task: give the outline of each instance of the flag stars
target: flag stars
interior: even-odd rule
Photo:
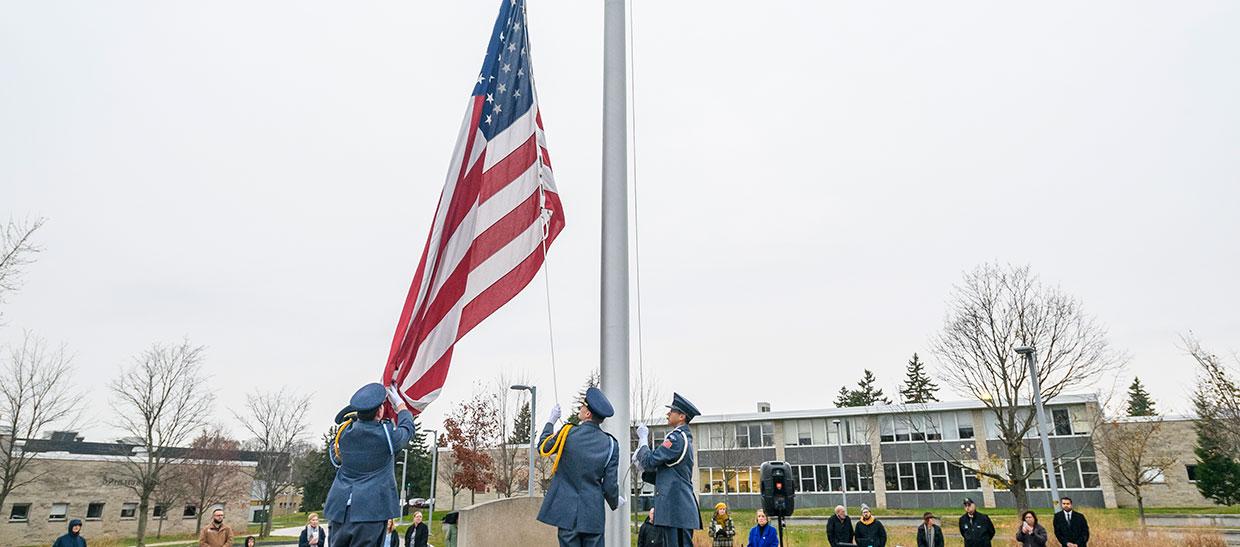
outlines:
[[[521,95],[521,93],[519,89],[515,91],[513,95],[515,97],[520,97]]]
[[[486,115],[484,124],[485,123],[489,125],[492,124],[492,119],[491,115]]]
[[[502,112],[502,106],[499,104],[494,104],[493,107],[493,113],[497,114]],[[488,118],[489,120],[489,115]]]
[[[498,87],[498,92],[502,94],[506,92],[507,87],[506,84],[501,83]]]
[[[523,68],[519,68],[517,74],[518,77],[524,76],[524,72]]]
[[[515,44],[510,43],[507,49],[508,49],[508,51],[512,52],[516,51],[516,47]]]
[[[503,64],[501,71],[506,72],[510,72],[511,70],[511,65],[508,63]]]
[[[493,94],[488,93],[486,96],[486,102],[490,103],[494,103],[494,101]]]

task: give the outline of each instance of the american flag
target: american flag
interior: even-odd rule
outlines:
[[[395,385],[417,414],[437,397],[446,380],[455,343],[530,283],[545,259],[545,251],[564,227],[564,218],[554,182],[532,76],[524,0],[503,0],[488,48],[469,103],[434,220],[395,332],[384,375],[386,385]]]

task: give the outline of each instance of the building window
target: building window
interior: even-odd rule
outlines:
[[[105,504],[101,502],[93,502],[88,505],[86,516],[86,520],[98,520],[102,519],[104,507]]]
[[[880,428],[880,442],[887,443],[895,441],[895,436],[892,416],[883,416],[879,418]]]
[[[182,516],[185,518],[196,518],[197,514],[197,507],[193,505],[185,505]]]
[[[885,480],[888,491],[955,491],[980,489],[980,485],[974,473],[952,462],[940,461],[928,462],[903,462],[891,464],[884,464]]]
[[[1193,464],[1187,464],[1185,466],[1188,479],[1189,482],[1197,482],[1197,465]]]
[[[120,518],[125,519],[132,519],[136,518],[136,514],[138,507],[137,503],[130,502],[122,503],[120,514]]]
[[[152,516],[157,519],[162,519],[166,518],[167,511],[166,510],[166,506],[162,504],[156,504],[153,509]]]
[[[1158,468],[1148,467],[1143,470],[1142,475],[1143,481],[1152,484],[1165,484],[1166,480],[1163,470]]]
[[[10,522],[27,522],[29,517],[30,503],[23,503],[19,504],[15,503],[11,507],[9,519]]]
[[[1091,458],[1081,458],[1079,463],[1082,479],[1083,488],[1099,488],[1100,484],[1098,471],[1096,461]]]
[[[1054,434],[1060,436],[1065,436],[1072,435],[1072,423],[1068,408],[1057,408],[1052,410],[1052,418],[1054,426]]]
[[[52,503],[48,519],[50,521],[55,521],[66,520],[69,506],[68,503]]]
[[[968,411],[961,411],[956,413],[957,429],[958,438],[962,440],[974,438],[974,431],[972,413]]]

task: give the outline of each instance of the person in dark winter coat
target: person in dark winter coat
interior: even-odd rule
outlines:
[[[769,519],[763,510],[759,509],[756,513],[756,525],[750,531],[747,547],[779,547],[779,542],[778,533],[775,528],[769,524]]]
[[[654,509],[653,507],[649,510],[645,520],[640,527],[638,537],[638,547],[663,547],[662,537],[653,524]]]
[[[987,515],[977,511],[976,505],[972,499],[966,498],[964,502],[965,514],[960,517],[959,523],[960,533],[963,539],[964,547],[991,547],[993,538],[996,532],[992,522]]]
[[[67,533],[55,540],[52,547],[86,547],[86,540],[80,535],[83,522],[79,519],[73,519],[69,521]]]
[[[429,528],[423,521],[423,514],[419,511],[414,513],[413,522],[408,528],[405,534],[405,543],[406,547],[428,547],[429,535]]]
[[[1022,521],[1018,528],[1015,538],[1020,543],[1022,547],[1046,547],[1048,540],[1048,534],[1045,528],[1038,523],[1036,515],[1033,511],[1025,511],[1022,515]]]
[[[854,543],[859,547],[886,547],[887,539],[887,535],[883,524],[875,518],[866,504],[862,504],[861,509],[861,518],[856,525],[854,533]]]
[[[850,517],[847,516],[845,507],[841,505],[836,505],[834,517],[829,518],[826,527],[826,533],[828,542],[831,547],[837,547],[841,544],[851,544],[853,541],[853,524]]]
[[[1063,547],[1086,547],[1090,536],[1089,526],[1087,520],[1083,514],[1073,511],[1073,503],[1070,498],[1065,497],[1060,500],[1062,510],[1055,515],[1053,521],[1054,534],[1056,538]]]
[[[944,547],[945,541],[941,527],[935,523],[935,516],[929,512],[923,513],[923,523],[918,527],[917,536],[917,547]]]

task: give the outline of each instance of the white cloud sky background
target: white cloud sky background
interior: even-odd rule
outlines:
[[[913,351],[938,367],[926,343],[942,324],[945,297],[962,272],[984,261],[1028,263],[1046,280],[1081,298],[1132,360],[1122,382],[1140,374],[1164,410],[1185,411],[1194,372],[1176,339],[1190,328],[1216,351],[1240,350],[1240,222],[1235,212],[1240,193],[1240,5],[1228,2],[1057,2],[1023,6],[982,3],[640,2],[635,7],[637,117],[645,363],[670,391],[681,391],[707,413],[749,411],[762,399],[781,409],[829,406],[836,391],[871,367],[891,393]],[[219,395],[215,418],[240,434],[232,415],[253,386],[314,392],[310,432],[318,434],[359,384],[377,379],[439,195],[456,134],[498,3],[470,0],[432,3],[226,2],[0,3],[0,216],[49,218],[38,239],[45,247],[21,291],[8,298],[0,340],[11,341],[26,327],[74,352],[82,404],[97,410],[87,436],[100,441],[117,434],[106,422],[107,382],[153,341],[189,340],[207,346],[209,382]],[[531,0],[529,15],[537,84],[568,223],[550,258],[560,401],[566,404],[597,361],[602,2]],[[552,391],[542,277],[458,344],[449,383],[425,420],[436,426],[447,408],[504,369],[525,370],[547,395]]]

